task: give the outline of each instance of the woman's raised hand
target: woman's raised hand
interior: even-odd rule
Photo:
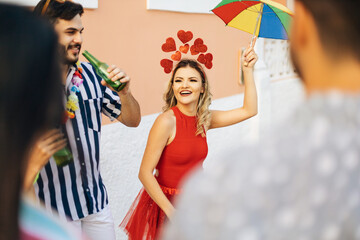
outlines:
[[[257,37],[254,37],[253,41],[252,42],[245,51],[242,57],[242,64],[243,70],[252,69],[253,69],[254,66],[258,59],[258,57],[254,50],[255,42],[256,44]]]

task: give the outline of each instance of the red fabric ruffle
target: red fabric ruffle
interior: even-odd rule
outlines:
[[[166,215],[156,203],[152,199],[148,194],[144,188],[142,188],[133,203],[125,217],[119,226],[121,228],[125,231],[129,238],[129,240],[152,240],[159,239],[164,223],[167,219]],[[180,192],[179,189],[171,188],[160,186],[167,198],[173,203],[174,196]]]

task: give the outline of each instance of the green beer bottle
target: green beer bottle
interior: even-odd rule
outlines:
[[[73,156],[68,146],[65,146],[64,148],[56,152],[53,156],[54,159],[57,165],[57,166],[62,167],[68,164],[73,161]]]
[[[126,83],[122,83],[118,80],[114,82],[109,79],[107,70],[109,66],[105,63],[100,61],[97,59],[87,51],[85,50],[83,53],[83,55],[90,63],[95,69],[97,74],[111,86],[114,90],[119,91],[123,89],[125,87]]]

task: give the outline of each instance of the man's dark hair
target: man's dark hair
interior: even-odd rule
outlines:
[[[302,3],[311,13],[315,21],[323,45],[333,54],[350,54],[360,60],[360,2],[359,0],[296,0]]]
[[[49,19],[49,20],[53,25],[59,19],[70,20],[72,19],[78,14],[82,15],[84,11],[82,5],[71,1],[68,1],[62,2],[54,0],[50,0],[50,2],[44,14],[45,17]],[[46,0],[41,0],[36,6],[34,9],[35,14],[40,16],[44,6],[46,2]]]

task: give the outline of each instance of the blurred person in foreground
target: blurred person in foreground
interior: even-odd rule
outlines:
[[[81,229],[92,239],[104,239],[108,240],[115,239],[115,231],[113,218],[110,210],[107,192],[100,171],[100,144],[102,117],[102,113],[112,120],[116,119],[128,127],[135,127],[139,125],[141,117],[139,105],[130,90],[130,77],[118,67],[112,65],[107,69],[109,78],[113,81],[119,81],[127,84],[122,90],[117,91],[107,86],[91,65],[87,62],[78,63],[83,40],[83,35],[84,28],[81,17],[84,11],[82,5],[69,0],[40,0],[34,9],[34,14],[42,16],[51,23],[59,37],[62,64],[63,82],[61,89],[67,102],[65,111],[68,117],[63,126],[64,134],[69,140],[69,144],[74,160],[65,166],[58,166],[53,156],[41,171],[35,186],[35,190],[38,197],[43,200],[47,208],[56,210],[62,219],[69,218],[72,224]],[[117,143],[113,142],[113,147],[118,149]]]
[[[80,232],[75,231],[33,203],[29,197],[23,192],[25,179],[29,171],[30,166],[42,166],[44,162],[38,162],[38,158],[30,158],[29,155],[38,139],[52,127],[60,122],[62,111],[62,100],[60,88],[61,84],[60,65],[58,54],[57,36],[50,25],[36,17],[30,12],[22,8],[0,3],[0,141],[0,240],[29,239],[33,240],[48,239],[81,239]],[[63,144],[60,139],[58,145]]]
[[[286,239],[298,240],[349,240],[360,239],[360,43],[360,15],[358,11],[360,4],[359,0],[350,0],[345,2],[334,0],[296,0],[291,39],[291,51],[294,64],[305,85],[307,100],[281,128],[275,128],[271,138],[263,141],[254,147],[234,149],[223,155],[223,163],[204,172],[197,172],[187,183],[177,205],[177,211],[165,234],[165,239],[181,240],[195,239],[280,240]]]

